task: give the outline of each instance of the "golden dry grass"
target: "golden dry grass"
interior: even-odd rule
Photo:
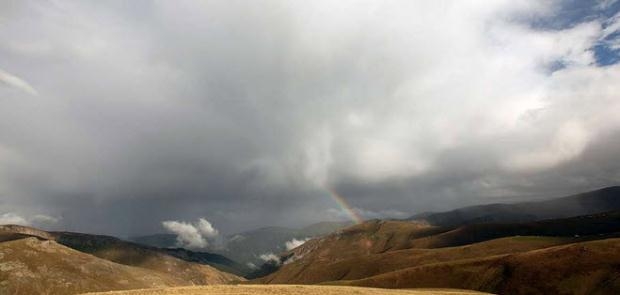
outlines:
[[[86,294],[111,295],[293,295],[297,294],[310,295],[472,295],[489,294],[473,291],[449,289],[433,289],[405,290],[368,288],[337,286],[286,285],[213,285],[211,286],[170,288],[118,291],[95,293],[88,293]]]

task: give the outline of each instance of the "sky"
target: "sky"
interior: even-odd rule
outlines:
[[[620,183],[620,5],[620,1],[508,1],[142,1],[7,1],[0,2],[0,222],[123,236],[178,230],[225,234],[271,225],[297,227],[324,220],[345,220],[352,216],[364,218],[402,218],[417,213],[485,203],[510,202],[557,197]]]

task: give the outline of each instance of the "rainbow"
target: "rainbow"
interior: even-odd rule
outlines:
[[[326,189],[329,195],[341,208],[349,217],[349,218],[357,224],[361,224],[364,220],[363,219],[356,210],[352,208],[350,204],[341,196],[334,190],[330,188]]]

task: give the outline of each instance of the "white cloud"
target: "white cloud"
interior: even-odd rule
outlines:
[[[58,223],[62,218],[39,214],[29,217],[25,217],[21,215],[12,212],[8,212],[0,215],[0,224],[14,224],[28,226],[40,227],[44,228],[58,224]]]
[[[266,253],[259,255],[259,258],[265,262],[272,262],[278,264],[280,264],[280,258],[276,255],[273,253]]]
[[[213,238],[218,236],[219,234],[218,230],[215,229],[210,222],[203,218],[200,218],[196,226],[199,231],[204,237],[209,238]]]
[[[302,245],[310,239],[310,238],[299,239],[293,238],[292,240],[285,242],[285,247],[287,251],[289,251]]]
[[[0,216],[0,224],[11,224],[22,225],[26,226],[30,225],[30,222],[29,222],[23,217],[14,213],[8,212],[10,213],[5,213],[1,215]]]
[[[46,215],[41,214],[37,214],[30,218],[30,221],[33,225],[38,226],[49,226],[57,224],[62,218]]]
[[[21,90],[31,95],[38,95],[37,91],[27,82],[20,78],[16,76],[4,71],[0,69],[0,84],[1,84]]]
[[[163,227],[167,230],[177,235],[177,242],[178,246],[193,249],[202,249],[209,246],[209,240],[218,236],[219,232],[215,229],[212,226],[206,219],[200,217],[199,221],[193,224],[187,222],[173,221],[166,221],[162,222]]]
[[[559,129],[548,144],[548,146],[544,146],[541,150],[516,155],[508,160],[506,164],[509,169],[524,170],[546,169],[554,166],[571,159],[581,154],[587,145],[590,135],[583,125],[578,122],[565,122]]]

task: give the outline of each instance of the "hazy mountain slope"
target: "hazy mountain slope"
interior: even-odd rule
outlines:
[[[614,186],[593,191],[539,202],[526,202],[510,204],[492,204],[467,207],[445,212],[435,213],[424,213],[412,216],[407,220],[424,220],[433,225],[442,226],[457,226],[476,223],[501,222],[521,222],[532,221],[555,218],[562,218],[574,216],[591,214],[608,211],[616,210],[620,210],[620,186]]]
[[[118,264],[83,253],[69,248],[50,240],[41,240],[35,237],[29,237],[4,242],[0,242],[0,294],[72,294],[90,291],[98,291],[187,285],[190,283],[179,278],[162,273],[146,269]]]
[[[491,256],[475,259],[422,265],[383,274],[359,280],[334,282],[334,284],[396,288],[445,287],[455,287],[473,289],[502,294],[620,294],[620,239],[607,239],[596,241],[578,243],[507,255]]]
[[[207,251],[220,254],[242,264],[243,268],[248,262],[258,266],[264,262],[259,256],[268,253],[279,253],[286,250],[285,243],[294,239],[303,239],[315,237],[327,234],[350,225],[352,222],[321,222],[297,229],[284,227],[267,227],[226,236],[226,243],[224,249],[210,249]],[[137,243],[164,248],[177,248],[176,236],[171,234],[156,234],[152,235],[131,237],[130,240]]]
[[[279,227],[269,227],[241,233],[230,236],[225,249],[218,252],[237,261],[247,263],[249,262],[259,266],[264,261],[260,259],[260,255],[268,253],[279,253],[286,250],[285,243],[294,239],[303,239],[316,237],[324,235],[345,227],[351,225],[351,222],[322,222],[298,229],[285,228]]]
[[[98,257],[122,264],[141,267],[158,271],[181,277],[195,284],[203,284],[224,283],[241,280],[238,276],[217,269],[207,264],[211,264],[227,270],[235,270],[206,259],[213,256],[203,256],[203,260],[195,259],[192,261],[189,259],[181,259],[195,254],[182,249],[178,250],[161,249],[137,244],[121,240],[113,237],[107,236],[65,232],[54,232],[53,235],[59,243],[77,250],[94,255]],[[214,255],[218,260],[219,263],[223,260],[218,255]]]
[[[137,236],[129,237],[128,240],[132,242],[138,243],[144,245],[161,248],[177,248],[177,240],[175,234],[167,234],[161,233],[163,234],[156,234],[141,236]]]

